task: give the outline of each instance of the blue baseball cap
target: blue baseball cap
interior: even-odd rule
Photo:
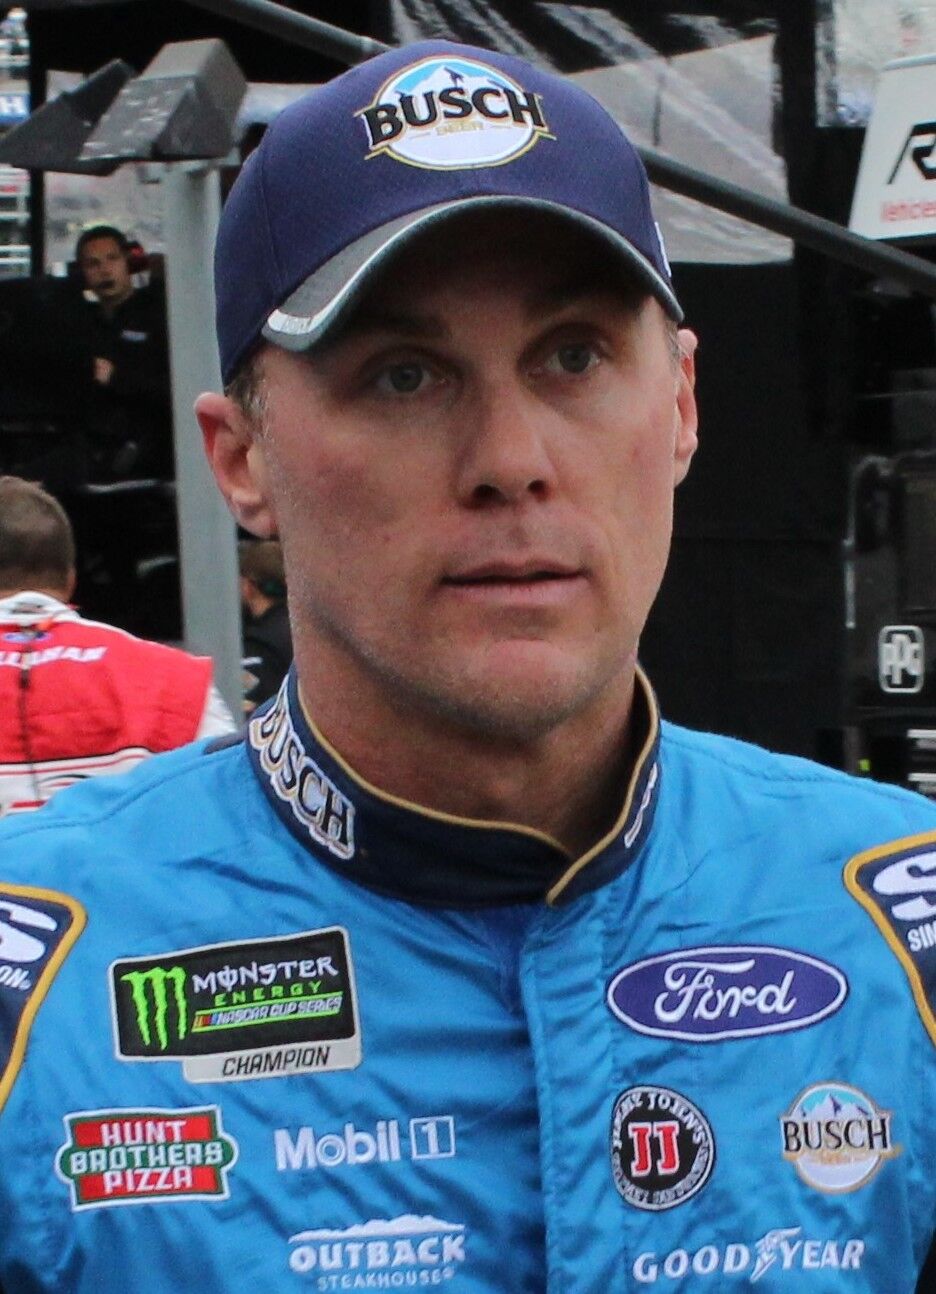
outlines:
[[[512,56],[443,41],[426,41],[390,51],[355,67],[293,103],[276,118],[238,176],[222,212],[215,257],[218,340],[225,385],[264,340],[291,351],[308,350],[341,322],[391,257],[427,228],[470,210],[500,206],[551,213],[599,236],[677,323],[681,318],[660,233],[652,215],[646,171],[635,149],[609,114],[587,93],[565,79]]]

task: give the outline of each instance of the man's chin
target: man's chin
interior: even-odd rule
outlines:
[[[589,708],[609,684],[604,672],[578,658],[571,659],[559,653],[540,650],[497,655],[482,662],[472,661],[445,685],[434,688],[429,680],[424,681],[424,694],[438,717],[492,739],[525,743],[539,739]]]

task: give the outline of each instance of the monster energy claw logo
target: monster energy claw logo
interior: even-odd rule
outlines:
[[[156,966],[144,971],[131,971],[120,976],[121,982],[129,984],[139,1033],[145,1047],[150,1048],[153,1044],[153,1031],[163,1052],[169,1047],[169,1017],[170,997],[175,1004],[175,1041],[182,1041],[188,1032],[188,1005],[185,993],[187,978],[185,968],[177,966],[167,968]]]

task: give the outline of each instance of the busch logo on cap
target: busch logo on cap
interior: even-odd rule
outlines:
[[[451,58],[431,57],[403,69],[382,85],[372,104],[358,112],[366,128],[371,156],[385,152],[399,161],[424,168],[444,170],[496,165],[511,161],[532,147],[542,135],[550,138],[540,96],[528,92],[503,72],[473,59],[455,55]]]

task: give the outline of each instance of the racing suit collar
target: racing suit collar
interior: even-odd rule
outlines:
[[[566,903],[614,879],[641,850],[651,828],[659,792],[659,720],[655,698],[646,677],[638,668],[634,704],[635,746],[639,751],[623,794],[621,812],[609,833],[581,857],[574,859],[553,838],[524,826],[459,818],[394,797],[365,781],[333,749],[303,710],[294,666],[276,697],[258,710],[248,725],[246,745],[255,772],[272,807],[292,835],[330,867],[376,892],[433,907],[479,907],[526,902]]]
[[[5,625],[13,624],[19,627],[29,627],[44,621],[75,620],[79,618],[77,611],[67,604],[47,594],[29,590],[24,590],[0,599],[0,624]]]

